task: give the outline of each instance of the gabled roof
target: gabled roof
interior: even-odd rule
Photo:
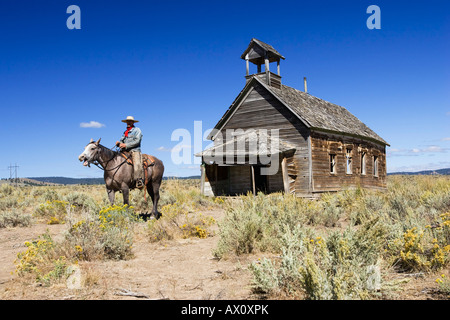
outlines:
[[[255,46],[261,48],[263,52],[267,52],[268,56],[270,62],[276,61],[280,58],[284,60],[285,58],[276,50],[270,45],[259,40],[254,38],[253,37],[247,48],[241,56],[242,57],[240,58],[245,60],[247,53],[251,50],[255,48]]]
[[[313,96],[309,94],[284,85],[279,89],[269,86],[254,76],[247,84],[229,108],[216,125],[215,128],[220,130],[240,105],[247,92],[255,85],[258,84],[262,86],[300,119],[306,126],[312,130],[336,133],[364,138],[386,145],[390,145],[345,108]]]

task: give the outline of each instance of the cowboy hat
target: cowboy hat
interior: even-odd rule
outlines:
[[[135,120],[133,116],[127,116],[127,118],[123,120],[120,121],[127,123],[125,122],[131,121],[135,122],[135,123],[140,121],[136,120]]]

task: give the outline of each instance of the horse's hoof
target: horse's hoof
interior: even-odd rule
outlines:
[[[144,221],[150,220],[154,218],[149,214],[147,213],[142,213],[138,215],[140,219],[142,219]]]
[[[155,212],[157,213],[153,212],[149,215],[154,219],[158,219],[157,220],[162,216],[161,213],[157,212]]]

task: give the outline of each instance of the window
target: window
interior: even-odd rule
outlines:
[[[336,155],[334,154],[330,154],[330,173],[332,174],[336,174]]]
[[[366,175],[366,154],[364,151],[361,155],[361,175]]]
[[[373,159],[374,159],[373,166],[373,175],[376,177],[378,177],[378,156],[374,156]]]
[[[348,174],[352,174],[352,149],[346,149],[346,173]]]

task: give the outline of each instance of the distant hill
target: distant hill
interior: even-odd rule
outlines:
[[[78,178],[58,177],[31,177],[26,179],[39,182],[46,184],[55,184],[72,185],[76,184],[91,185],[104,184],[104,178]],[[191,176],[187,177],[164,177],[163,180],[172,179],[200,179],[200,176]]]
[[[388,175],[450,175],[450,168],[443,168],[445,169],[431,170],[427,170],[416,172],[400,172],[388,173]]]
[[[79,178],[57,177],[31,177],[29,178],[20,178],[19,181],[25,184],[32,185],[50,185],[54,184],[63,185],[93,185],[104,184],[104,178]],[[433,170],[427,170],[416,172],[398,172],[388,173],[388,175],[450,175],[450,168],[443,168],[445,169]],[[197,176],[179,177],[175,177],[171,176],[162,178],[165,180],[170,179],[200,179],[200,176],[196,175]]]
[[[42,182],[48,184],[65,184],[63,185],[69,184],[67,185],[79,184],[90,185],[101,184],[105,183],[103,178],[79,178],[57,177],[31,177],[27,179]]]

